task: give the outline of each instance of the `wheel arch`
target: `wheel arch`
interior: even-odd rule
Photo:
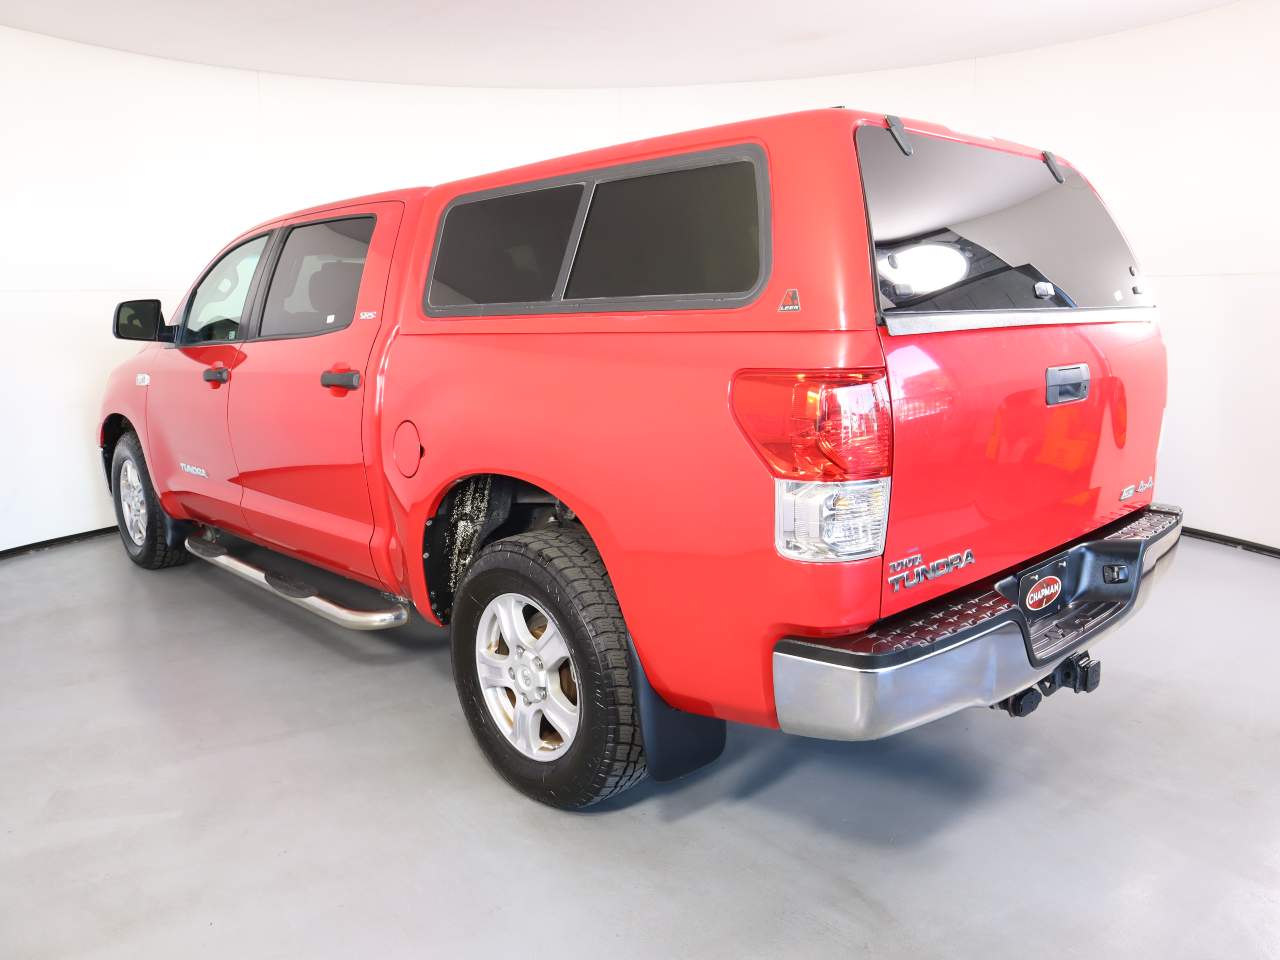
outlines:
[[[182,549],[186,539],[197,527],[189,520],[177,519],[170,515],[159,500],[159,492],[145,462],[146,454],[141,433],[128,417],[119,413],[111,413],[104,417],[100,427],[100,451],[109,494],[115,495],[112,480],[112,470],[115,450],[122,437],[131,432],[136,437],[148,471],[148,480],[157,498],[157,504],[163,525],[166,545],[171,549]]]
[[[428,511],[422,537],[423,572],[432,614],[443,624],[449,623],[455,593],[468,567],[482,548],[495,540],[557,524],[574,525],[581,529],[603,556],[600,543],[584,520],[562,494],[527,478],[500,472],[477,472],[456,477],[441,495],[433,511]]]
[[[131,431],[137,434],[137,429],[125,415],[113,412],[107,415],[103,420],[100,426],[100,452],[104,471],[109,491],[111,487],[111,467],[115,446],[124,434]]]

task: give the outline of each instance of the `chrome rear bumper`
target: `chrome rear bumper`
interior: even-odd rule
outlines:
[[[1176,507],[1153,505],[1122,521],[1117,527],[1031,566],[1029,570],[1049,566],[1073,572],[1064,606],[1044,619],[1031,621],[1019,603],[1019,575],[1010,576],[988,588],[966,592],[883,621],[865,634],[837,639],[784,638],[773,652],[774,695],[779,724],[785,732],[830,739],[871,740],[907,730],[968,707],[993,705],[1037,683],[1067,657],[1098,642],[1101,634],[1113,627],[1145,601],[1157,573],[1169,565],[1168,557],[1181,536],[1182,512]],[[1123,564],[1131,573],[1125,583],[1104,582],[1103,568]]]

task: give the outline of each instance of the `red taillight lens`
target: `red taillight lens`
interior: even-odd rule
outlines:
[[[785,479],[842,481],[889,477],[892,463],[892,425],[885,369],[840,371],[750,371],[739,374],[733,383],[732,400],[734,412],[743,430],[776,475]]]

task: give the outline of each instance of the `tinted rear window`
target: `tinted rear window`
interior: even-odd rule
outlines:
[[[988,148],[908,132],[913,154],[906,157],[885,128],[862,126],[855,135],[873,241],[881,308],[886,311],[963,311],[1150,306],[1151,301],[1136,273],[1136,264],[1125,241],[1091,187],[1070,167],[1060,164],[1066,182],[1059,184],[1043,161]]]
[[[261,336],[293,336],[328,332],[348,326],[353,320],[364,266],[375,223],[373,216],[295,226],[290,230],[276,266],[268,292],[261,322]]]
[[[580,183],[456,204],[447,212],[427,300],[434,307],[479,304],[502,304],[549,300],[554,291],[584,187]]]
[[[577,299],[741,293],[750,290],[758,280],[761,268],[758,206],[754,164],[740,161],[603,182],[596,186],[566,292],[566,299]]]

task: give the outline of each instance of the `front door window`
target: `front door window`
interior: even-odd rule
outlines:
[[[181,344],[197,344],[234,341],[239,337],[249,291],[256,268],[269,239],[265,235],[248,241],[228,252],[207,273],[193,293],[180,340]]]

